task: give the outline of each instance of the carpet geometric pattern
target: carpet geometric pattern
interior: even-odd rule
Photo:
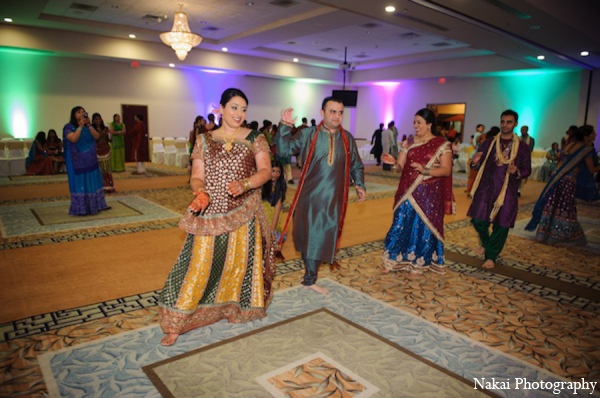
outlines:
[[[203,347],[223,341],[313,311],[324,308],[397,345],[428,361],[473,383],[474,378],[499,378],[512,380],[525,377],[528,381],[562,381],[558,377],[536,367],[475,342],[467,337],[429,322],[419,317],[393,307],[362,293],[329,280],[321,280],[322,284],[330,290],[329,296],[317,295],[300,287],[291,288],[277,293],[266,318],[244,324],[229,324],[223,321],[182,335],[174,346],[164,347],[159,344],[162,333],[157,325],[47,353],[40,356],[39,361],[50,396],[109,396],[154,397],[160,394],[142,372],[142,367]],[[413,396],[426,397],[438,397],[444,391],[431,382],[425,391],[420,390]],[[499,396],[520,397],[531,396],[530,391],[522,390],[493,390]],[[237,362],[233,361],[227,370],[220,370],[226,377],[235,378]],[[298,358],[303,358],[312,347],[299,347]],[[551,391],[538,390],[535,396],[546,397],[554,396]],[[379,388],[387,388],[393,391],[393,385],[382,385],[382,381],[378,380]],[[223,381],[225,385],[238,384],[233,382]],[[245,388],[251,388],[247,380]],[[274,363],[274,369],[281,366]],[[310,345],[310,338],[305,344]]]
[[[74,216],[67,214],[70,202],[64,201],[30,203],[21,205],[8,205],[0,207],[0,229],[3,238],[24,237],[31,235],[47,233],[56,233],[68,231],[134,223],[181,218],[180,214],[138,196],[130,195],[126,196],[112,196],[106,198],[107,205],[113,207],[96,215],[84,216]]]
[[[144,367],[144,371],[164,397],[216,396],[266,396],[265,392],[277,398],[295,397],[335,396],[367,398],[371,396],[392,396],[399,391],[414,393],[427,391],[432,393],[443,391],[445,397],[482,396],[481,390],[473,390],[472,381],[461,378],[360,326],[326,309],[320,309],[275,324]],[[238,364],[232,369],[231,363]],[[223,372],[229,368],[233,372]]]

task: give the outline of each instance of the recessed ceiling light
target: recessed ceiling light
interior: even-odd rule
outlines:
[[[12,18],[7,17],[3,19],[5,20],[3,21],[8,22],[13,22]]]
[[[176,67],[174,66],[176,65],[172,63],[171,62],[168,66],[172,68]]]
[[[586,57],[584,56],[589,56],[589,52],[587,51],[581,51],[580,55]]]
[[[544,60],[545,58],[545,56],[543,55],[538,55],[537,58],[539,60]]]
[[[293,61],[294,62],[296,63],[300,61],[299,60],[298,58],[294,58]]]
[[[254,4],[255,3],[251,1],[247,1],[245,4],[248,6],[253,6]]]
[[[393,6],[386,6],[385,9],[386,12],[390,13],[395,12],[396,8]]]
[[[228,52],[228,48],[226,47],[222,47],[222,52]]]
[[[136,38],[136,35],[134,34],[129,34],[129,38],[133,38],[132,39]]]

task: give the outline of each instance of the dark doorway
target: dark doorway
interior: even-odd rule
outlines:
[[[144,105],[122,105],[122,112],[123,122],[126,126],[127,132],[132,130],[136,123],[134,118],[136,114],[142,114],[146,128],[146,134],[143,138],[143,141],[140,153],[140,161],[150,161],[149,154],[149,134],[148,111],[148,107]],[[127,134],[125,136],[125,158],[126,162],[134,162],[131,139],[131,135]]]

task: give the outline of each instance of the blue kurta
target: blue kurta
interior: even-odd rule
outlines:
[[[335,132],[332,146],[334,153],[330,166],[328,162],[329,148],[329,133],[322,129],[317,133],[315,127],[303,129],[292,136],[290,132],[291,128],[283,124],[275,139],[278,156],[291,156],[298,153],[304,164],[314,135],[318,134],[316,145],[312,160],[306,174],[304,184],[295,210],[292,233],[296,250],[302,253],[304,258],[332,263],[335,255],[341,213],[344,200],[345,168],[345,157],[344,144],[339,132]],[[350,154],[350,176],[355,185],[365,189],[364,182],[364,168],[353,137],[350,133],[344,132],[348,139]]]
[[[76,126],[70,123],[64,125],[63,136],[65,160],[68,177],[69,188],[71,197],[71,203],[69,214],[74,215],[80,215],[95,214],[107,208],[104,193],[102,177],[96,156],[96,149],[95,140],[88,127],[83,127],[79,140],[74,143],[67,139],[67,135],[76,130]]]

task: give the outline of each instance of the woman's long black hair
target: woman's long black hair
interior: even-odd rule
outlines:
[[[287,185],[285,179],[282,163],[278,160],[274,160],[270,162],[272,168],[277,167],[282,171],[278,179],[276,180],[274,193],[271,197],[271,195],[273,188],[273,181],[270,179],[263,185],[262,190],[262,199],[269,202],[274,207],[281,198],[282,204],[285,200]]]

